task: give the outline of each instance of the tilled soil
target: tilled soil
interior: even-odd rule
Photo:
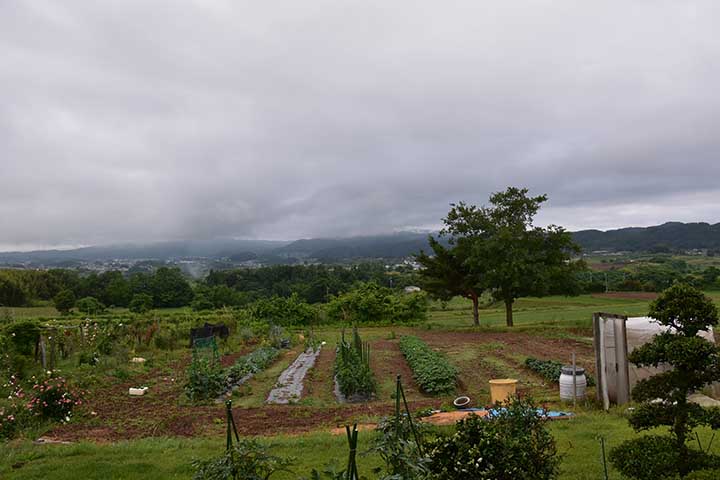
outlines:
[[[221,404],[195,406],[185,403],[182,385],[188,360],[182,359],[163,369],[159,368],[137,376],[126,382],[107,384],[94,389],[86,396],[85,408],[71,423],[58,426],[47,434],[49,438],[66,441],[88,440],[98,442],[106,442],[156,436],[180,436],[185,437],[209,434],[221,435],[225,427],[225,407]],[[254,408],[233,408],[238,431],[243,435],[262,435],[291,434],[338,426],[390,414],[394,411],[394,401],[388,397],[367,403],[335,405],[329,402],[322,402],[324,406],[302,405],[266,405]],[[512,358],[513,354],[531,355],[538,358],[561,360],[568,359],[572,351],[576,352],[579,363],[591,370],[594,359],[592,346],[570,339],[551,339],[527,333],[514,333],[417,331],[416,334],[438,350],[477,348],[485,343],[497,342],[503,344],[502,350],[490,352],[493,356],[518,368],[524,368]],[[371,352],[375,352],[371,365],[378,381],[401,374],[411,409],[437,408],[449,398],[429,398],[421,394],[412,380],[412,372],[405,362],[395,340],[377,340],[372,342]],[[306,397],[324,399],[332,398],[333,349],[325,346],[309,378]],[[477,372],[478,377],[499,374],[486,365],[458,365],[465,373],[465,378],[472,379]],[[127,388],[146,384],[149,388],[147,396],[129,397]],[[223,363],[230,362],[245,352],[239,352],[234,356],[225,357]]]

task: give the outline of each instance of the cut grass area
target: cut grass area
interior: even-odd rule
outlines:
[[[28,441],[19,441],[7,445],[0,454],[0,478],[23,480],[52,478],[57,480],[92,479],[133,479],[137,478],[170,479],[191,479],[193,470],[191,465],[192,459],[204,459],[221,453],[224,448],[224,437],[206,438],[178,439],[156,438],[102,445],[85,443],[70,445],[53,445],[37,446]],[[550,422],[549,427],[557,442],[558,450],[562,458],[560,480],[593,480],[604,477],[599,436],[604,436],[608,450],[635,435],[624,418],[617,413],[582,412],[573,420]],[[291,456],[296,458],[292,473],[284,473],[271,477],[276,480],[294,480],[309,475],[312,468],[320,468],[331,461],[343,467],[347,456],[347,441],[345,436],[334,436],[324,431],[297,436],[280,436],[261,440],[273,445],[272,452],[282,456]],[[358,456],[360,474],[374,479],[371,469],[382,462],[376,454]],[[359,452],[368,451],[375,433],[362,431],[359,436]],[[702,444],[707,446],[712,434],[708,429],[698,429]],[[715,442],[710,450],[720,455],[720,443]],[[610,468],[610,479],[620,480],[620,475]]]
[[[581,295],[576,297],[555,296],[540,298],[523,298],[516,301],[514,309],[514,320],[516,327],[562,327],[591,328],[592,314],[599,311],[605,311],[632,316],[641,316],[647,313],[649,301],[632,299],[599,297],[588,295]],[[447,308],[443,309],[438,301],[433,303],[429,315],[429,324],[435,327],[449,328],[472,327],[471,301],[457,297],[447,304]],[[505,323],[505,308],[499,304],[480,309],[480,327],[503,327]],[[720,295],[712,296],[715,301],[720,300]]]

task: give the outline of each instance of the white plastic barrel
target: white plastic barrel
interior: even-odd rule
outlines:
[[[559,379],[560,391],[560,399],[566,401],[573,401],[573,366],[562,366],[561,375]],[[576,367],[575,371],[576,395],[576,400],[584,399],[586,394],[587,381],[586,378],[584,368]]]

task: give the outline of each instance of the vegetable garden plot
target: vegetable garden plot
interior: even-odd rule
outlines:
[[[273,404],[288,404],[300,399],[303,389],[303,381],[307,373],[313,366],[322,348],[318,347],[316,351],[311,348],[300,354],[297,358],[279,377],[275,388],[269,394],[266,403]]]

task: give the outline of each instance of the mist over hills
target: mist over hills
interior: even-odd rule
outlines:
[[[227,258],[239,262],[254,260],[266,263],[290,263],[309,260],[323,262],[376,258],[401,258],[410,256],[422,250],[428,250],[427,232],[401,232],[392,234],[341,238],[319,238],[290,241],[238,240],[231,239],[217,240],[163,242],[147,244],[116,245],[89,247],[67,250],[50,250],[0,253],[0,264],[31,264],[60,265],[72,262],[110,261],[116,259],[151,259],[165,261],[172,259],[200,257],[209,258]],[[606,231],[588,230],[573,232],[573,239],[587,252],[600,250],[615,251],[648,251],[656,249],[682,250],[703,249],[720,250],[720,224],[669,222],[658,226],[624,228]]]

